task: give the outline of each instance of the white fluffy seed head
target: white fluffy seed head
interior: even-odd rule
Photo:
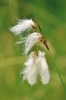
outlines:
[[[50,76],[49,72],[48,65],[45,58],[45,53],[44,53],[40,51],[39,50],[38,59],[37,57],[37,61],[39,68],[38,66],[39,70],[39,73],[41,78],[42,84],[48,84],[49,80],[50,80]]]
[[[40,76],[42,84],[47,84],[49,82],[50,76],[47,63],[45,57],[45,53],[44,53],[40,51],[39,52],[37,57],[34,51],[29,55],[29,56],[26,62],[24,63],[25,67],[23,71],[20,73],[23,74],[23,80],[27,80],[30,85],[34,85],[36,83],[37,75],[38,73]]]
[[[25,67],[23,71],[22,72],[23,76],[23,80],[27,80],[30,85],[34,85],[36,82],[37,73],[36,62],[36,56],[35,52],[32,52],[26,62],[24,63]]]
[[[13,26],[15,27],[10,28],[10,31],[14,33],[16,35],[18,35],[27,30],[31,30],[31,29],[36,27],[36,26],[32,19],[26,19],[22,20],[18,20],[20,21],[16,24],[18,25]]]
[[[25,42],[25,54],[27,54],[34,44],[39,41],[40,36],[41,37],[40,33],[35,32],[31,34],[26,37]]]

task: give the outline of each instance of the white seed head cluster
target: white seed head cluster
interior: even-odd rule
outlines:
[[[49,82],[50,78],[49,70],[48,69],[48,65],[46,61],[45,54],[44,52],[40,51],[38,53],[38,57],[35,52],[36,51],[31,51],[31,52],[26,62],[24,63],[25,67],[21,73],[23,76],[23,80],[27,80],[30,85],[34,85],[36,83],[38,74],[39,74],[41,82],[43,83],[41,84],[47,84]],[[22,35],[22,40],[18,41],[17,44],[24,44],[25,49],[24,47],[24,52],[27,56],[28,53],[35,44],[36,43],[41,40],[44,40],[40,38],[43,36],[38,32],[36,31],[31,33],[30,33],[24,37]],[[9,30],[15,34],[13,35],[20,35],[24,34],[25,30],[27,33],[27,30],[32,30],[32,28],[36,28],[36,24],[34,23],[32,19],[23,19],[25,20],[21,20],[16,24],[18,25],[16,25]]]
[[[23,75],[23,80],[27,80],[30,85],[34,85],[36,83],[37,79],[37,75],[39,74],[42,84],[48,84],[49,80],[50,80],[50,76],[48,68],[48,65],[45,58],[45,53],[44,53],[40,51],[39,52],[37,57],[34,51],[30,54],[30,55],[27,60],[24,64],[25,66],[24,70],[21,72]]]

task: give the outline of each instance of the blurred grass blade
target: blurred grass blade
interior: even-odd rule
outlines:
[[[59,71],[57,66],[55,62],[53,57],[52,56],[50,51],[49,50],[50,57],[51,55],[52,62],[53,62],[55,66],[54,66],[58,74],[62,84],[65,91],[66,91],[66,89],[62,78]]]

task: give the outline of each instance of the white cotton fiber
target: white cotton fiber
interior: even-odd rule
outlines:
[[[27,54],[34,44],[39,41],[39,39],[41,36],[39,33],[35,32],[31,34],[26,37],[25,42],[25,53]]]
[[[25,65],[24,63],[25,67],[23,71],[22,72],[23,76],[23,80],[27,80],[30,85],[32,85],[36,83],[37,72],[36,63],[36,55],[32,56],[32,52],[29,57],[25,63]]]
[[[39,54],[37,60],[39,68],[38,66],[39,70],[39,72],[41,79],[41,80],[43,84],[48,84],[49,80],[50,80],[50,76],[49,72],[48,65],[45,58],[45,53],[44,53],[40,51],[39,50]]]
[[[25,20],[21,20],[16,24],[18,25],[13,26],[15,27],[10,28],[10,31],[14,33],[16,35],[18,35],[27,30],[31,30],[34,26],[35,28],[35,24],[32,19],[23,19]]]

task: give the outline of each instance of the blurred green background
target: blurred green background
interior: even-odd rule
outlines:
[[[54,67],[55,66],[51,59],[52,58],[48,55],[45,57],[47,57],[47,61],[48,63],[51,76],[51,79],[48,85],[42,85],[40,81],[37,82],[37,84],[31,87],[27,82],[27,81],[22,82],[22,77],[20,76],[20,72],[24,66],[23,65],[25,58],[23,54],[22,56],[22,51],[21,47],[16,46],[15,43],[16,38],[9,30],[9,28],[13,25],[15,25],[17,19],[27,18],[31,18],[37,22],[38,22],[41,27],[42,31],[42,32],[46,37],[48,41],[51,51],[52,55],[55,60],[54,60],[58,67],[60,73],[62,77],[63,81],[66,87],[66,0],[0,0],[0,100],[66,100],[66,94],[65,92],[56,70]]]

